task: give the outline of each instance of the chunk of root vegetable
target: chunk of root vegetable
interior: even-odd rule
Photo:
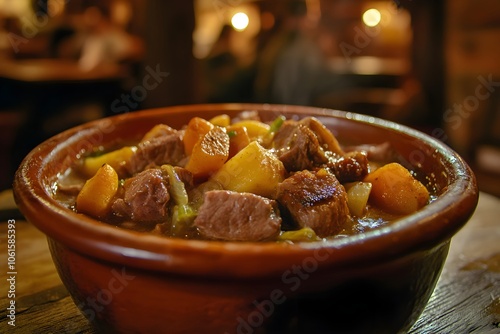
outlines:
[[[237,154],[237,153],[243,149],[251,142],[247,132],[246,128],[242,126],[227,126],[227,132],[229,136],[230,140],[229,157],[230,158]]]
[[[225,189],[240,192],[250,192],[262,196],[270,198],[275,198],[278,184],[284,180],[285,169],[281,161],[274,155],[265,149],[254,140],[247,146],[224,164],[210,179],[217,182]]]
[[[104,218],[109,212],[113,199],[117,192],[119,184],[118,174],[116,172],[109,164],[105,164],[100,168],[99,168],[94,176],[86,181],[82,189],[76,199],[76,208],[78,212],[84,213],[97,218]]]
[[[270,125],[267,124],[259,121],[253,120],[245,120],[232,124],[235,126],[242,126],[246,128],[247,130],[248,135],[250,138],[250,140],[256,140],[260,139],[264,137],[268,134],[270,129]]]
[[[99,168],[105,164],[111,165],[115,171],[119,171],[126,163],[132,156],[136,150],[136,146],[128,146],[94,157],[90,156],[85,158],[82,164],[79,169],[86,177],[90,177],[96,174]]]
[[[420,182],[404,167],[398,163],[389,163],[368,174],[363,181],[368,182],[372,184],[372,188],[369,199],[372,204],[389,213],[405,215],[415,212],[426,204],[429,199],[429,193],[425,186]]]
[[[220,114],[222,115],[218,115],[210,119],[209,122],[216,126],[226,127],[229,126],[231,121],[230,116],[229,116],[226,114]]]
[[[194,147],[199,140],[212,129],[215,128],[213,124],[199,117],[195,117],[190,120],[186,129],[183,137],[183,141],[184,147],[186,154],[190,155]]]
[[[224,128],[218,127],[214,127],[198,140],[198,142],[194,145],[188,162],[185,167],[189,171],[190,171],[196,179],[205,179],[222,167],[229,157],[229,150],[230,146],[229,137]]]

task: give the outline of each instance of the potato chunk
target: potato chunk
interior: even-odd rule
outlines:
[[[247,130],[248,136],[249,136],[251,140],[257,140],[264,137],[269,133],[270,129],[270,125],[267,124],[259,121],[253,120],[245,120],[232,124],[235,126],[242,126],[246,128]]]
[[[76,199],[76,208],[78,212],[84,213],[97,218],[104,218],[109,212],[113,199],[117,192],[119,184],[118,176],[115,170],[109,164],[105,164],[100,168],[99,168],[94,176],[87,180]]]
[[[379,168],[365,177],[364,181],[372,184],[372,188],[369,199],[372,204],[389,213],[405,215],[415,212],[426,204],[429,199],[429,192],[422,183],[415,179],[407,169],[398,163],[390,163]]]
[[[229,116],[226,114],[220,114],[222,115],[218,115],[210,119],[209,122],[216,126],[225,127],[229,126],[231,121],[230,116]]]
[[[285,169],[281,161],[274,155],[265,149],[257,142],[253,141],[247,146],[226,162],[218,172],[213,175],[211,179],[221,184],[224,189],[240,192],[250,192],[262,196],[270,198],[275,198],[277,185],[284,180],[285,173]]]
[[[203,136],[199,140],[193,147],[189,160],[185,167],[189,171],[191,172],[196,179],[204,179],[211,175],[224,165],[223,164],[228,160],[230,146],[229,137],[224,129],[220,127],[214,127]]]
[[[248,135],[246,127],[234,125],[236,126],[231,126],[227,127],[227,132],[229,136],[230,140],[229,159],[235,155],[240,151],[246,147],[251,141]]]
[[[190,120],[185,131],[183,139],[184,149],[187,155],[191,155],[194,147],[201,139],[206,134],[212,129],[215,128],[213,124],[199,117],[195,117]]]
[[[113,151],[94,157],[86,157],[81,166],[80,170],[85,176],[90,177],[96,174],[99,168],[105,164],[110,165],[114,169],[118,171],[121,169],[132,156],[136,150],[136,147],[132,146],[127,146],[120,149]]]

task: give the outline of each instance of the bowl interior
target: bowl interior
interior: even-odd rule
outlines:
[[[82,125],[64,132],[41,144],[27,156],[17,172],[14,187],[15,197],[20,209],[27,218],[50,238],[62,243],[80,253],[104,260],[156,270],[209,275],[233,275],[249,277],[279,272],[322,249],[328,249],[330,255],[325,265],[349,265],[380,261],[433,247],[448,239],[462,227],[471,215],[477,203],[478,194],[474,176],[465,162],[454,152],[445,145],[422,133],[394,123],[363,115],[319,108],[276,105],[221,104],[217,105],[196,105],[172,107],[119,115]],[[117,228],[71,211],[52,198],[54,186],[59,176],[80,157],[97,147],[112,148],[124,143],[137,140],[155,124],[164,123],[179,129],[195,116],[207,118],[224,113],[233,116],[243,111],[258,111],[263,120],[272,120],[280,114],[290,118],[317,117],[335,134],[341,144],[377,144],[389,142],[398,153],[401,163],[427,176],[438,196],[437,200],[415,213],[379,229],[350,237],[323,242],[304,243],[294,245],[271,243],[245,243],[184,240],[161,237]]]

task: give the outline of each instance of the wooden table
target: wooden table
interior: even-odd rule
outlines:
[[[442,333],[459,334],[463,333],[488,334],[500,334],[500,199],[481,192],[477,209],[470,221],[453,239],[449,255],[439,282],[424,312],[411,331],[412,334],[429,334]],[[95,333],[73,302],[58,276],[51,259],[44,235],[29,223],[16,219],[15,227],[16,241],[16,333]],[[2,285],[0,297],[0,334],[14,328],[8,324],[7,311],[9,300],[5,283],[9,275],[7,265],[7,237],[8,223],[0,222],[1,246],[0,261],[1,265],[0,278]]]
[[[114,64],[101,65],[90,70],[83,70],[76,61],[61,59],[22,59],[0,58],[0,77],[20,82],[31,83],[37,83],[50,82],[48,83],[61,82],[97,81],[108,80],[116,80],[125,78],[125,74],[124,70],[121,66]]]
[[[104,116],[113,115],[112,104],[114,100],[118,101],[124,91],[123,85],[129,75],[127,67],[115,64],[102,64],[90,70],[83,70],[77,61],[61,59],[22,59],[0,58],[0,112],[7,110],[18,114],[19,123],[5,143],[0,144],[0,155],[7,157],[8,161],[0,161],[0,184],[5,187],[13,176],[13,171],[20,163],[22,159],[37,145],[48,138],[73,126]]]

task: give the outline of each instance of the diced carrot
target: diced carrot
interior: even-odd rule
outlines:
[[[186,169],[193,173],[193,176],[198,179],[203,179],[208,177],[222,167],[228,158],[229,154],[229,137],[224,128],[218,127],[214,127],[203,136],[193,147],[191,155],[187,164]]]
[[[230,140],[229,159],[235,155],[249,144],[250,144],[250,139],[246,128],[242,126],[235,125],[227,127],[227,132],[229,136]]]
[[[215,128],[213,124],[199,117],[194,117],[189,122],[184,134],[183,141],[186,154],[189,155],[192,153],[193,148],[198,141],[206,134],[212,129]]]
[[[119,184],[118,176],[115,170],[109,164],[105,164],[99,168],[94,176],[87,180],[76,199],[76,207],[77,211],[84,213],[97,218],[104,218],[108,213],[113,199],[117,192]]]
[[[425,186],[420,182],[404,167],[398,163],[389,163],[368,174],[363,181],[373,184],[369,199],[370,203],[389,213],[405,215],[415,212],[426,204],[429,199],[429,193]]]

